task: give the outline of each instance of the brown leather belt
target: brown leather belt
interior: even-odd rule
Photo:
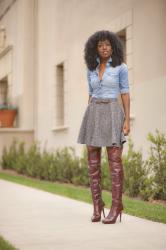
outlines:
[[[93,98],[92,97],[91,102],[94,102],[98,104],[105,103],[105,104],[108,103],[117,101],[117,98],[103,99]]]
[[[107,100],[98,100],[96,101],[94,102],[99,104],[100,103],[109,103],[113,101]]]

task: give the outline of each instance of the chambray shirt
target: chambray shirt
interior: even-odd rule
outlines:
[[[98,64],[95,70],[87,70],[87,75],[89,94],[90,96],[98,98],[117,98],[119,94],[128,93],[129,91],[128,70],[127,64],[123,63],[115,67],[111,66],[110,62],[112,62],[112,58],[110,57],[107,62],[105,70],[101,80],[99,80],[99,72],[100,60],[98,56],[97,59]]]

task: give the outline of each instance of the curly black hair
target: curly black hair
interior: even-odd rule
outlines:
[[[102,30],[94,33],[94,34],[89,37],[85,45],[84,52],[84,56],[85,62],[89,70],[94,70],[96,67],[98,63],[96,60],[97,56],[98,58],[97,48],[98,42],[101,41],[109,40],[111,44],[113,51],[112,56],[111,54],[112,60],[111,65],[114,67],[121,64],[123,61],[124,63],[124,55],[123,46],[121,41],[119,37],[113,32],[106,30]]]

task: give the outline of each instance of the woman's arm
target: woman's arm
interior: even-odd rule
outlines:
[[[124,123],[123,128],[124,135],[128,135],[130,131],[130,94],[128,93],[125,93],[121,94],[122,101],[125,115],[125,119]]]

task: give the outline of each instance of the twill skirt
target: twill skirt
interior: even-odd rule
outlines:
[[[126,141],[123,131],[122,132],[125,116],[124,111],[119,103],[117,98],[110,98],[104,99],[92,97],[90,102],[87,107],[83,116],[77,140],[77,143],[89,145],[98,147],[107,146],[114,146],[121,147]]]

